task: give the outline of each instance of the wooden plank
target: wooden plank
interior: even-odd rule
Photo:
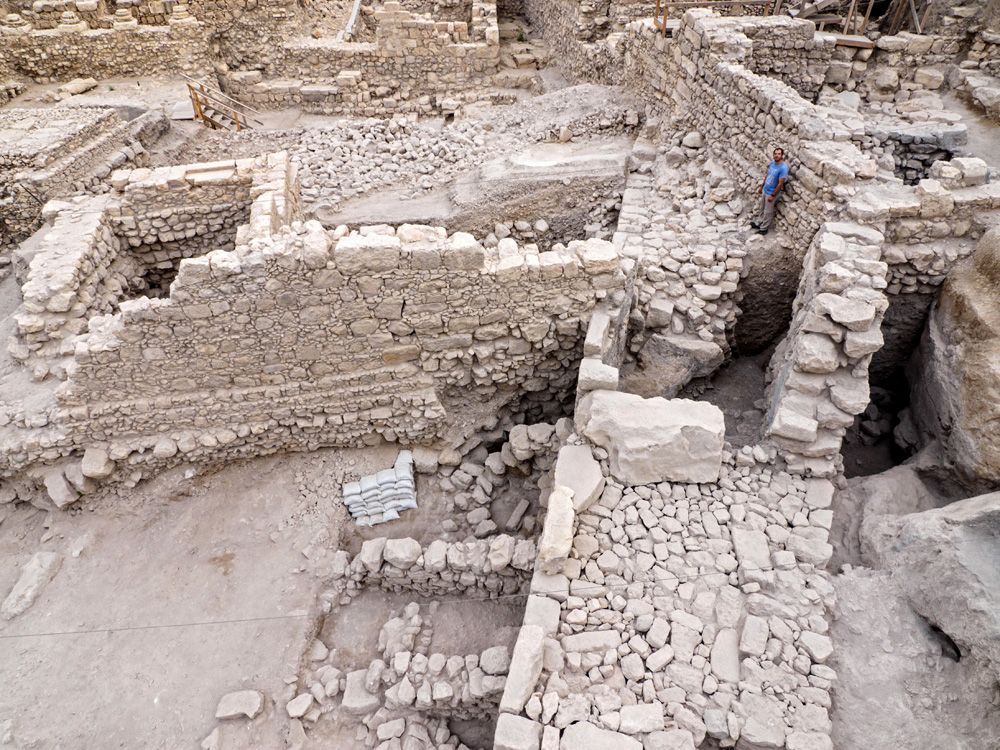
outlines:
[[[916,33],[920,34],[922,33],[920,21],[918,17],[916,8],[914,0],[909,0],[909,7],[915,27]]]
[[[852,0],[845,17],[842,32],[845,35],[849,33],[852,21],[856,11],[857,0]]]
[[[864,34],[865,31],[870,19],[871,14],[874,4],[874,0],[868,0],[868,4],[861,27],[859,31],[860,34]]]

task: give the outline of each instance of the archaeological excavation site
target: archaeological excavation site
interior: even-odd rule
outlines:
[[[1000,0],[0,0],[0,749],[23,750],[1000,750]]]

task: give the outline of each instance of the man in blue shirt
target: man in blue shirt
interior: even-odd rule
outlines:
[[[777,202],[787,179],[789,172],[783,149],[779,147],[773,150],[773,160],[768,164],[766,177],[759,190],[761,200],[758,212],[758,218],[750,223],[758,233],[763,235],[767,233],[773,221]]]

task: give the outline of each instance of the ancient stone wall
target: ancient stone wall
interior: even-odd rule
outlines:
[[[853,199],[848,206],[848,214],[856,220],[875,225],[884,235],[883,258],[889,269],[887,293],[890,303],[883,326],[884,347],[876,353],[871,366],[873,373],[883,376],[901,367],[917,345],[929,308],[941,285],[956,263],[972,253],[975,240],[991,227],[1000,224],[1000,183],[989,181],[987,165],[981,159],[956,158],[935,163],[930,170],[931,177],[920,181],[916,187],[890,185],[874,187]]]
[[[22,287],[23,304],[16,314],[16,337],[11,346],[11,354],[23,362],[73,353],[72,338],[85,330],[88,318],[116,310],[122,299],[147,291],[148,286],[168,285],[180,259],[235,248],[238,225],[245,224],[251,214],[251,188],[256,175],[258,188],[276,175],[263,169],[267,158],[153,170],[135,170],[111,180],[116,190],[110,194],[46,205],[46,212],[54,217],[52,226],[27,264]],[[288,169],[284,160],[276,169]]]
[[[127,123],[111,108],[74,107],[45,110],[7,110],[0,114],[0,129],[4,142],[0,149],[0,227],[0,248],[15,244],[37,228],[45,201],[52,197],[70,195],[93,187],[114,169],[141,159],[145,153],[145,147],[165,131],[168,122],[160,112],[149,112]]]
[[[836,474],[843,434],[869,403],[868,364],[883,343],[880,325],[888,304],[885,292],[888,267],[881,259],[882,235],[875,230],[858,224],[826,223],[814,237],[805,258],[789,332],[776,349],[769,366],[768,411],[765,421],[765,433],[779,448],[791,472],[831,477]]]
[[[533,27],[541,33],[547,47],[552,51],[552,62],[568,74],[580,80],[611,84],[620,83],[622,50],[620,46],[620,35],[613,32],[608,14],[609,5],[581,3],[577,0],[553,0],[545,2],[525,2],[526,14]]]
[[[783,146],[791,166],[791,175],[776,225],[794,240],[801,254],[824,219],[837,211],[844,198],[876,173],[876,164],[850,143],[851,131],[828,112],[804,100],[796,90],[781,81],[752,72],[754,42],[744,33],[748,28],[789,29],[788,47],[794,51],[801,27],[782,19],[726,19],[697,8],[686,13],[672,41],[661,40],[648,22],[631,23],[627,31],[626,84],[638,83],[643,91],[653,94],[652,107],[661,112],[675,112],[691,129],[697,129],[746,193],[756,192],[761,180],[761,172],[774,146]],[[669,62],[663,63],[662,52],[667,52]]]
[[[366,587],[378,587],[393,592],[411,592],[429,597],[467,593],[471,595],[499,596],[520,593],[525,589],[536,557],[536,547],[533,541],[501,534],[489,538],[460,542],[435,541],[424,548],[414,539],[389,539],[382,537],[366,540],[357,556],[349,560],[344,552],[338,552],[333,564],[332,579],[349,596]]]
[[[301,37],[287,41],[276,50],[263,70],[233,71],[223,78],[227,92],[255,106],[271,107],[299,105],[310,112],[347,113],[370,116],[405,112],[434,113],[449,108],[448,99],[456,103],[466,91],[476,96],[475,88],[486,85],[499,66],[499,37],[495,3],[473,2],[470,22],[437,21],[404,10],[394,1],[374,13],[378,24],[374,43],[349,43],[327,38],[316,39]]]
[[[575,367],[590,310],[604,298],[622,304],[625,279],[611,244],[597,240],[571,243],[565,250],[527,252],[509,240],[488,251],[470,236],[428,227],[372,228],[349,234],[345,228],[329,234],[316,223],[295,224],[294,175],[283,155],[272,155],[262,164],[233,162],[114,175],[119,195],[108,199],[108,224],[96,220],[93,233],[109,241],[86,244],[79,258],[57,258],[63,265],[55,274],[31,268],[27,288],[37,320],[32,330],[63,331],[75,357],[60,393],[62,439],[68,446],[104,445],[114,460],[165,461],[178,454],[191,459],[328,445],[353,445],[379,438],[417,440],[434,436],[444,423],[450,388],[486,398],[498,392],[539,391]],[[162,240],[197,239],[201,231],[219,245],[204,257],[182,259],[168,298],[110,302],[105,290],[118,289],[105,256],[114,250],[111,234],[120,240],[120,254],[135,253]],[[249,222],[237,231],[234,251],[223,237],[232,210],[245,196],[247,174],[253,176]],[[117,314],[89,318],[89,332],[72,338],[87,317],[113,303]],[[190,210],[195,196],[218,213]],[[66,284],[35,284],[37,278],[60,279]],[[13,463],[25,458],[19,451],[10,451]],[[45,298],[36,304],[34,288]]]
[[[212,70],[209,54],[209,29],[192,19],[191,23],[151,26],[100,28],[77,27],[48,30],[25,30],[20,33],[4,33],[0,27],[0,79],[25,77],[41,83],[68,80],[79,77],[116,78],[124,76],[142,76],[182,72],[196,77]]]

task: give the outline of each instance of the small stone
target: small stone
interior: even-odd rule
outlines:
[[[299,718],[305,715],[312,706],[315,697],[310,693],[301,693],[286,704],[286,711],[291,718]]]

